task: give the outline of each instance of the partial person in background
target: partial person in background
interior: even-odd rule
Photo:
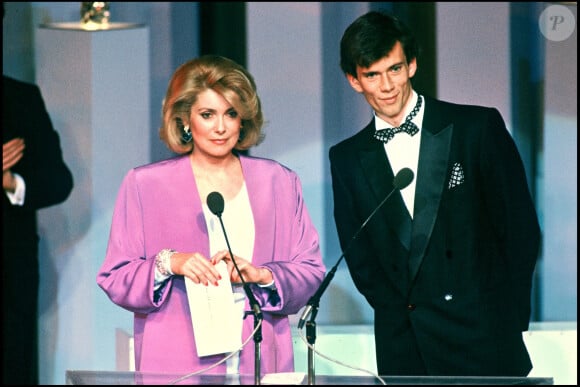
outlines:
[[[239,342],[249,340],[254,329],[253,318],[244,318],[244,311],[250,310],[249,301],[233,264],[218,217],[206,201],[211,192],[219,192],[224,200],[223,220],[234,258],[249,289],[260,305],[263,315],[260,369],[262,373],[294,371],[293,346],[289,316],[298,312],[321,283],[325,273],[319,246],[319,236],[306,209],[300,179],[295,172],[273,160],[248,156],[241,153],[262,142],[263,113],[253,77],[240,65],[224,57],[207,55],[191,60],[180,66],[172,76],[163,103],[160,137],[178,157],[134,168],[124,178],[116,201],[106,255],[97,276],[97,283],[115,304],[134,313],[135,370],[180,373],[201,371],[219,362],[232,352],[201,355],[193,321],[211,319],[200,310],[190,310],[189,303],[203,300],[190,300],[189,286],[199,285],[211,288],[220,284],[222,277],[217,265],[227,262],[228,291],[235,295],[234,320]],[[236,362],[221,363],[207,372],[221,374],[229,373],[254,374],[254,345],[243,347]],[[229,332],[214,331],[214,335],[226,337]]]
[[[54,129],[38,86],[3,76],[2,99],[3,173],[2,251],[2,378],[3,384],[16,385],[38,385],[38,313],[37,308],[39,284],[39,237],[37,227],[37,210],[61,203],[67,199],[73,188],[73,176],[63,159],[59,135]]]
[[[410,30],[394,16],[373,11],[356,19],[344,32],[340,45],[340,65],[351,87],[364,97],[374,112],[370,122],[360,131],[330,148],[329,152],[334,200],[334,216],[340,242],[344,250],[365,220],[393,189],[394,176],[404,168],[411,168],[415,177],[411,184],[391,196],[353,243],[345,259],[355,285],[374,310],[374,327],[378,373],[385,375],[526,376],[533,367],[521,333],[529,328],[532,278],[540,247],[541,233],[521,158],[498,109],[444,102],[415,92],[411,80],[417,71],[419,47]]]

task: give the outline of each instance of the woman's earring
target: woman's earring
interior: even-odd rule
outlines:
[[[192,136],[189,125],[187,125],[183,127],[183,132],[181,138],[181,139],[184,144],[188,143],[192,141]]]

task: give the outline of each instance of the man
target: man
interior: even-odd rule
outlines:
[[[58,133],[54,130],[39,89],[36,85],[26,83],[3,76],[2,125],[3,147],[3,185],[4,189],[2,215],[3,220],[2,239],[2,384],[38,384],[38,344],[37,335],[38,323],[37,308],[39,281],[37,210],[63,202],[69,195],[73,187],[73,176],[63,160]]]
[[[493,108],[452,104],[417,94],[410,83],[418,68],[418,45],[408,28],[392,16],[372,11],[358,18],[346,30],[341,41],[341,67],[351,87],[363,96],[375,112],[371,122],[359,132],[332,147],[329,152],[334,198],[334,215],[339,238],[343,250],[351,243],[345,258],[354,283],[374,310],[377,371],[382,375],[526,376],[532,367],[522,336],[529,325],[532,277],[539,251],[541,234],[533,202],[528,188],[522,160],[499,112]],[[396,191],[375,214],[356,239],[351,239],[367,218],[393,189],[394,176],[404,167],[414,171],[414,178],[408,186]],[[411,133],[390,133],[380,129],[399,126],[405,122]]]

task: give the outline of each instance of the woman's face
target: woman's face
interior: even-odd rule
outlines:
[[[241,118],[238,113],[223,96],[211,89],[202,92],[198,95],[197,102],[192,106],[190,114],[190,125],[193,141],[193,152],[201,153],[212,158],[221,158],[229,155],[237,143],[239,138],[241,126]]]

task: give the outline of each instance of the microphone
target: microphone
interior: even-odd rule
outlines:
[[[254,314],[257,318],[262,319],[262,315],[260,306],[244,279],[238,267],[231,249],[223,221],[221,216],[224,210],[224,197],[218,192],[215,191],[208,194],[206,201],[211,212],[218,217],[221,225],[231,259],[238,274],[242,282],[245,293],[249,300],[249,302]]]
[[[373,216],[394,193],[395,191],[404,189],[413,181],[414,175],[413,171],[408,168],[402,168],[396,175],[393,180],[393,188],[389,193],[365,220],[353,236],[348,245],[334,266],[329,272],[316,292],[310,299],[302,314],[298,324],[298,329],[302,329],[306,320],[312,312],[313,309],[318,307],[319,301],[323,293],[326,289],[334,276],[337,269],[341,261],[349,250],[355,240]]]
[[[209,208],[211,212],[219,218],[221,219],[221,216],[223,212],[225,205],[223,197],[219,192],[213,192],[210,193],[207,197],[206,201]]]

